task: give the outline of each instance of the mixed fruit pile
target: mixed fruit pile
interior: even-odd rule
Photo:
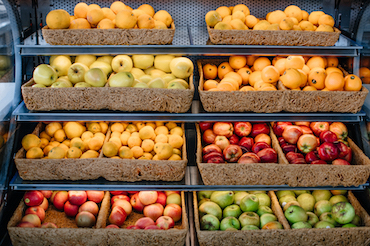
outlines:
[[[348,135],[348,131],[346,125],[340,122],[294,122],[294,126],[292,122],[277,122],[273,124],[273,130],[277,137],[281,147],[286,156],[287,160],[292,164],[321,164],[344,165],[350,165],[352,158],[352,150],[348,145],[347,139]]]
[[[208,91],[276,91],[278,80],[287,88],[292,90],[303,91],[360,91],[362,88],[362,82],[360,78],[353,74],[345,75],[339,67],[339,62],[337,57],[324,57],[316,56],[312,57],[304,56],[276,56],[271,61],[269,57],[247,56],[230,56],[228,62],[223,62],[217,66],[209,62],[203,66],[204,81],[203,90]]]
[[[110,8],[102,8],[96,4],[92,4],[88,5],[83,2],[78,3],[74,8],[74,15],[70,16],[68,12],[62,9],[59,9],[50,11],[46,17],[46,23],[49,29],[88,29],[92,28],[105,29],[112,29],[116,28],[125,29],[167,29],[171,27],[173,20],[170,14],[164,10],[160,10],[156,12],[152,6],[148,4],[142,4],[137,9],[133,9],[127,5],[120,1],[116,1],[111,4]]]
[[[205,17],[206,24],[210,27],[219,30],[229,30],[233,29],[240,30],[246,30],[250,29],[255,30],[284,30],[307,31],[335,32],[333,28],[335,23],[333,17],[321,11],[314,11],[309,14],[306,10],[301,10],[298,6],[292,5],[286,7],[284,11],[280,10],[277,10],[267,13],[265,20],[261,20],[250,14],[249,8],[244,4],[239,4],[231,7],[223,6],[207,13]]]
[[[32,87],[52,87],[56,88],[65,87],[104,87],[108,81],[109,87],[126,87],[149,88],[189,89],[189,78],[193,73],[193,64],[191,60],[185,57],[176,57],[172,55],[134,55],[130,56],[126,55],[106,56],[97,57],[94,55],[81,55],[74,57],[66,55],[50,56],[50,65],[46,64],[42,64],[36,67],[33,73],[33,78],[35,83]]]
[[[235,122],[236,123],[222,122],[213,123],[209,122],[200,122],[199,125],[202,132],[202,138],[203,142],[206,146],[202,148],[203,163],[223,163],[227,162],[232,163],[277,163],[277,153],[271,146],[270,130],[269,126],[265,123]]]

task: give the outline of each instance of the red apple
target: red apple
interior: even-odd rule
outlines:
[[[139,219],[135,222],[135,226],[136,226],[141,229],[143,229],[148,226],[153,225],[155,225],[155,223],[152,218],[147,217],[143,217]]]
[[[259,142],[266,142],[270,147],[271,145],[271,139],[269,135],[262,133],[263,134],[258,134],[254,139],[254,140],[256,143]]]
[[[228,145],[229,147],[230,143],[228,139],[224,136],[216,136],[214,143],[215,144],[222,150],[224,150]]]
[[[35,190],[31,191],[27,191],[24,196],[24,203],[28,206],[32,207],[33,206],[38,206],[42,203],[44,199],[44,195],[39,191]]]
[[[210,153],[209,153],[203,156],[203,162],[206,162],[210,159],[216,157],[221,157],[223,159],[224,157],[222,156],[224,155],[218,152],[212,152]]]
[[[338,140],[336,135],[335,133],[330,131],[330,130],[326,131],[322,131],[320,135],[320,141],[322,142],[326,142],[333,143],[337,141]]]
[[[111,224],[107,226],[106,225],[105,229],[109,229],[112,228],[116,229],[120,229],[120,227],[118,227],[118,226],[114,224]]]
[[[301,135],[298,140],[297,145],[298,148],[301,152],[306,154],[316,149],[317,145],[318,146],[316,138],[313,134],[303,134],[305,135]]]
[[[226,122],[218,122],[213,125],[213,131],[216,135],[220,136],[231,137],[234,131],[232,123]]]
[[[157,191],[141,191],[138,193],[138,197],[143,205],[148,205],[153,204],[157,201],[158,195]]]
[[[251,137],[255,137],[259,134],[265,133],[263,134],[268,134],[270,133],[270,129],[268,125],[265,123],[256,123],[258,124],[253,124],[251,133]]]
[[[241,148],[243,154],[249,152],[249,151],[246,147],[242,146],[238,146]]]
[[[252,151],[257,154],[257,153],[263,149],[267,148],[271,148],[270,147],[267,143],[263,142],[256,142],[252,147]]]
[[[336,134],[337,138],[345,140],[346,139],[348,135],[348,131],[346,125],[340,122],[334,122],[329,126],[329,130]]]
[[[156,221],[156,225],[161,229],[162,229],[166,230],[174,227],[175,223],[173,219],[171,217],[167,216],[163,216],[159,217]]]
[[[120,199],[121,200],[117,200],[113,205],[112,203],[112,209],[117,206],[118,206],[122,207],[125,211],[128,217],[132,211],[132,205],[128,201]]]
[[[87,200],[87,196],[86,191],[68,191],[68,199],[72,205],[73,204],[79,206],[86,202]]]
[[[145,226],[144,230],[160,230],[162,229],[155,225],[151,225],[146,227]]]
[[[326,143],[321,144],[318,150],[318,153],[321,160],[328,161],[332,161],[338,158],[339,152],[338,148],[332,143],[324,142]]]
[[[290,122],[276,122],[273,126],[273,132],[278,136],[282,136],[282,134],[286,126],[291,125],[293,124]]]
[[[212,158],[208,159],[206,163],[225,163],[225,162],[224,158],[217,156],[213,157],[210,157]]]
[[[254,144],[254,139],[250,137],[245,137],[241,138],[239,142],[239,146],[241,146],[245,147],[248,151],[252,151],[252,148]]]
[[[294,122],[295,125],[301,126],[305,126],[309,127],[310,126],[310,122],[306,122],[302,121],[304,122]]]
[[[208,129],[211,129],[213,126],[213,122],[201,122],[200,121],[199,126],[202,132],[204,132]]]
[[[303,158],[304,160],[304,156],[300,153],[290,152],[286,154],[286,157],[289,163],[292,163],[293,160],[299,158]]]
[[[237,145],[230,145],[226,147],[223,152],[225,159],[228,162],[237,162],[237,161],[242,155],[243,154],[241,148]]]
[[[162,216],[164,210],[162,205],[158,203],[154,203],[156,204],[150,204],[152,205],[145,206],[143,212],[144,216],[149,217],[154,221],[158,219],[161,215]]]
[[[122,195],[123,193],[123,195],[127,195],[131,197],[133,195],[139,192],[140,191],[123,191]]]
[[[57,225],[51,222],[46,222],[42,224],[41,227],[42,228],[58,228]]]
[[[77,214],[75,220],[78,227],[91,227],[95,225],[96,221],[96,220],[95,216],[91,213],[87,211],[84,211]]]
[[[205,146],[202,150],[202,154],[205,155],[212,152],[217,152],[222,153],[222,150],[217,145],[213,144]]]
[[[44,199],[42,203],[41,205],[40,203],[40,208],[41,206],[44,210],[45,212],[48,208],[49,204],[48,200],[44,197]]]
[[[209,144],[214,142],[217,135],[215,134],[214,133],[212,129],[208,129],[203,133],[203,137],[202,138],[204,143],[205,143]]]
[[[338,158],[342,159],[346,156],[351,152],[352,152],[350,147],[349,147],[345,144],[342,142],[339,142],[335,143],[335,144],[337,148],[338,148],[339,152]]]
[[[314,162],[312,161],[320,160],[320,159],[317,154],[318,153],[314,151],[310,151],[312,152],[307,153],[305,157],[306,162],[309,163]]]
[[[108,219],[110,224],[114,224],[120,227],[123,225],[127,217],[127,215],[125,211],[122,207],[118,206],[117,206],[112,209],[111,214],[110,214]]]
[[[297,158],[293,160],[289,163],[292,164],[307,164],[304,158]]]
[[[125,228],[127,229],[140,229],[140,228],[134,225],[130,225]]]
[[[126,195],[128,193],[124,191],[110,191],[111,195],[115,196],[116,195],[122,195],[120,194]],[[125,192],[126,194],[124,194]]]
[[[64,205],[68,200],[68,192],[66,191],[58,191],[55,195],[54,197],[53,204],[58,210],[63,210],[64,206]]]
[[[241,137],[245,137],[249,135],[251,133],[252,129],[252,124],[249,122],[237,122],[235,123],[234,124],[234,128],[235,134]]]
[[[166,196],[168,197],[170,195],[174,193],[179,194],[180,196],[180,191],[168,190],[170,191],[164,191]]]
[[[55,195],[60,191],[53,191],[53,192],[49,200],[52,204],[53,203]]]
[[[239,137],[237,135],[233,134],[229,139],[230,144],[233,144],[238,145],[239,143]]]
[[[351,165],[349,162],[343,159],[337,159],[333,161],[332,160],[332,165]]]
[[[353,150],[349,149],[350,150],[348,154],[341,158],[349,162],[350,164],[352,160],[352,151]]]
[[[244,154],[239,158],[238,163],[242,163],[249,164],[256,163],[260,163],[261,161],[257,154],[250,152]]]
[[[78,211],[79,213],[83,211],[87,211],[91,213],[96,217],[98,215],[99,209],[98,205],[94,202],[92,201],[88,201],[86,202],[79,207]],[[124,200],[120,200],[120,201],[124,201],[128,203],[130,203]],[[130,206],[131,208],[131,205]]]
[[[302,130],[303,134],[313,134],[313,131],[307,126],[300,126],[301,130]]]
[[[39,218],[41,221],[42,222],[45,218],[45,210],[40,206],[33,206],[35,207],[30,207],[26,209],[25,214],[25,215],[30,214],[36,214]]]
[[[286,142],[291,144],[295,144],[297,143],[299,138],[303,133],[300,127],[292,125],[293,126],[286,126],[284,131],[282,134],[282,135],[286,141]]]
[[[158,203],[162,205],[164,207],[166,204],[167,197],[165,193],[163,192],[158,191],[158,197],[156,203]]]
[[[296,145],[289,144],[285,143],[287,144],[283,144],[281,147],[283,151],[285,154],[291,152],[297,152],[298,150],[296,146]]]
[[[327,164],[325,161],[321,160],[314,160],[316,161],[312,161],[311,164]]]
[[[32,224],[36,227],[40,227],[41,225],[41,221],[39,217],[37,216],[39,215],[33,214],[28,214],[24,216],[21,220],[21,222],[28,222]]]
[[[104,191],[100,191],[88,190],[87,192],[86,190],[87,198],[87,199],[96,203],[100,203],[103,200],[104,196]]]
[[[138,193],[134,194],[131,198],[130,202],[134,210],[138,212],[142,212],[144,208],[144,206],[140,201],[138,197]]]
[[[125,200],[129,202],[130,202],[130,198],[128,196],[124,195],[115,195],[117,196],[113,196],[111,199],[111,203],[112,205],[115,201],[120,199]]]
[[[284,138],[283,137],[279,137],[278,140],[281,147],[283,144],[288,144]]]
[[[311,128],[315,135],[319,137],[322,131],[329,130],[329,123],[327,122],[311,122],[310,124],[310,128]]]
[[[64,205],[64,211],[67,216],[74,217],[78,214],[79,210],[79,206],[77,205],[71,204],[70,201],[67,201]]]
[[[258,152],[257,155],[260,159],[262,163],[277,163],[277,154],[275,150],[271,148],[265,148]]]
[[[175,222],[179,221],[181,219],[182,211],[181,207],[179,205],[175,204],[168,204],[165,208],[162,215],[171,217],[174,221]]]
[[[45,198],[49,199],[51,196],[53,192],[50,190],[40,190],[40,191],[44,196]]]
[[[35,225],[29,222],[21,222],[19,223],[18,223],[17,227],[31,228],[35,228]]]

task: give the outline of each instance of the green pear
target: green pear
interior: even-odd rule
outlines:
[[[353,224],[357,226],[361,226],[362,225],[361,218],[357,215],[356,214],[354,218],[351,222],[351,224]]]
[[[334,228],[336,227],[332,224],[326,221],[321,221],[317,222],[314,226],[314,228]]]
[[[231,217],[239,218],[239,217],[242,213],[242,212],[239,206],[235,204],[231,205],[230,205],[226,207],[223,211],[223,218],[228,217],[233,216]]]
[[[200,226],[202,230],[206,230],[210,231],[219,230],[220,226],[220,222],[218,218],[211,214],[207,214],[203,216],[202,216],[200,220]]]
[[[266,223],[273,221],[277,221],[277,217],[273,214],[272,214],[266,213],[268,214],[262,214],[264,215],[260,216],[260,225],[261,229]]]
[[[334,225],[334,226],[338,226],[339,225],[335,220],[333,217],[331,212],[326,212],[322,214],[321,214],[319,218],[320,221],[326,221]]]
[[[263,205],[264,206],[259,206],[257,211],[256,213],[260,216],[264,215],[262,214],[268,214],[266,213],[273,214],[273,212],[271,208],[267,206]]]
[[[298,222],[293,224],[292,224],[291,228],[294,229],[310,228],[312,228],[311,224],[310,224],[307,222]]]
[[[199,201],[198,206],[198,207],[202,205],[204,202],[211,201],[209,198],[203,198],[203,199]]]
[[[280,205],[284,208],[284,207],[288,202],[293,201],[297,201],[295,197],[295,196],[290,195],[286,195],[282,197],[279,200]]]
[[[314,190],[312,193],[312,194],[314,197],[316,201],[317,202],[323,200],[329,200],[332,195],[332,193],[330,191],[326,190]]]
[[[234,203],[234,192],[232,191],[214,191],[211,196],[210,198],[211,200],[212,201],[216,203],[223,209],[228,206]]]
[[[345,196],[341,195],[334,195],[336,196],[332,196],[329,200],[332,204],[333,205],[339,202],[348,202],[347,198]]]
[[[243,226],[241,230],[258,230],[260,229],[256,226],[252,225],[245,225],[244,228]]]
[[[211,201],[206,201],[208,202],[205,202],[199,206],[199,210],[200,216],[203,216],[207,214],[211,214],[215,216],[220,220],[222,219],[222,210],[220,206],[216,203]]]
[[[289,201],[288,204],[287,202],[283,208],[284,212],[292,205],[295,205],[300,206],[300,204],[296,201]]]
[[[293,224],[299,222],[305,222],[308,220],[308,216],[305,210],[302,208],[298,206],[294,205],[291,205],[284,213],[284,214],[289,223]]]
[[[323,213],[327,212],[331,212],[333,205],[327,200],[321,200],[317,202],[316,203],[314,207],[314,212],[319,218]]]
[[[175,81],[172,81],[168,84],[167,89],[187,89],[180,83]]]
[[[310,194],[310,191],[306,190],[295,190],[293,191],[296,195],[297,196],[298,196],[302,194],[306,193]]]
[[[162,79],[158,77],[159,78],[155,78],[151,80],[148,84],[149,88],[166,88],[164,87],[164,83],[163,79]]]
[[[346,228],[357,227],[357,226],[351,223],[349,223],[344,225],[343,224],[342,228]]]
[[[230,228],[234,228],[238,230],[240,229],[240,223],[238,219],[234,217],[230,216],[223,219],[222,220],[220,223],[220,230],[223,231],[224,231]]]
[[[306,212],[306,213],[308,217],[308,218],[307,222],[312,226],[314,226],[318,221],[319,223],[319,219],[317,215],[312,212]]]
[[[91,85],[85,82],[79,82],[75,84],[74,87],[93,87]]]
[[[253,212],[244,212],[239,216],[239,220],[242,227],[244,227],[246,225],[254,225],[258,227],[260,226],[260,219],[259,215]]]

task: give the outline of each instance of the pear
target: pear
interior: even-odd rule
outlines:
[[[210,198],[211,200],[212,201],[216,203],[223,209],[229,205],[231,205],[234,201],[234,192],[232,191],[217,191],[213,192]]]
[[[198,193],[197,191],[197,196],[198,200],[201,200],[205,198],[210,198],[212,194],[214,191],[199,191]]]
[[[210,214],[216,216],[220,221],[222,218],[222,210],[218,204],[214,202],[211,201],[207,201],[203,203],[199,206],[199,212],[201,217],[202,217],[207,214]]]

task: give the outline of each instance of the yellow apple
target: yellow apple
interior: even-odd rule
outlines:
[[[154,63],[154,56],[152,55],[133,55],[132,58],[134,64],[134,68],[135,67],[142,69],[146,69],[152,67]]]
[[[72,65],[71,60],[66,57],[61,55],[56,57],[51,64],[51,65],[56,71],[59,77],[62,76],[64,76],[68,74],[68,70],[71,65]]]
[[[87,66],[81,63],[75,63],[71,65],[68,71],[68,80],[74,84],[78,83],[79,82],[84,82],[84,77],[85,73],[90,69]]]
[[[167,73],[171,72],[170,67],[170,62],[176,57],[172,55],[157,55],[154,60],[154,67],[157,69],[159,69]]]
[[[119,72],[111,77],[108,82],[110,87],[132,87],[134,82],[134,78],[132,74],[129,72]]]
[[[164,80],[165,84],[166,85],[171,81],[177,78],[172,74],[165,74],[160,77]]]
[[[88,67],[90,67],[91,64],[97,60],[96,56],[94,55],[78,55],[77,57],[76,55],[75,63],[82,63],[86,65]]]
[[[151,80],[148,84],[149,88],[165,88],[165,85],[163,79],[159,78],[155,78]]]
[[[139,78],[139,79],[141,82],[148,83],[153,79],[150,75],[144,75]]]
[[[92,68],[101,68],[104,72],[106,75],[107,76],[112,72],[112,68],[111,65],[110,65],[105,62],[100,61],[96,61],[92,63],[89,68],[91,69]]]
[[[132,68],[130,72],[132,73],[135,79],[139,79],[141,76],[145,75],[144,71],[138,68]]]
[[[104,71],[100,68],[90,68],[85,74],[84,78],[85,82],[89,84],[94,87],[104,87],[107,81],[107,77]]]
[[[97,58],[97,61],[100,61],[108,63],[110,66],[113,59],[113,56],[107,55],[106,56],[102,56]]]
[[[56,72],[54,68],[49,65],[45,64],[40,64],[42,65],[37,66],[33,73],[33,78],[35,82],[35,83],[40,84],[47,86],[49,86],[53,84],[57,79],[58,77]]]
[[[114,57],[111,63],[113,71],[117,73],[120,72],[130,72],[133,67],[133,63],[131,58],[127,55],[118,55]]]
[[[157,69],[152,69],[154,70],[151,70],[149,74],[154,78],[161,77],[166,74],[166,73],[161,70]]]
[[[59,56],[60,55],[52,55],[51,57],[50,55],[49,64],[51,64],[55,58]],[[70,61],[71,59],[71,57],[67,55],[62,55],[68,58]]]
[[[181,79],[187,78],[192,75],[194,68],[193,64],[191,60],[185,57],[179,57],[172,59],[172,61],[170,63],[170,67],[172,74],[178,78],[183,78]]]

